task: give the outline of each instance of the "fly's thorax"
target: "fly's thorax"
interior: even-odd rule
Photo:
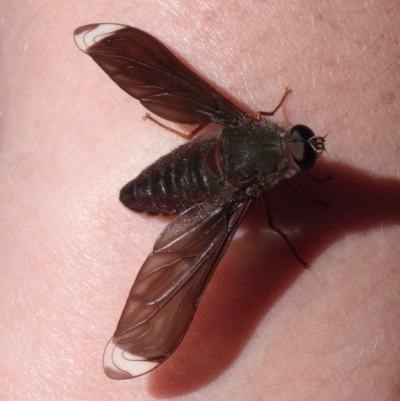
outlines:
[[[230,184],[240,188],[248,187],[249,185],[256,184],[263,188],[269,188],[275,185],[282,179],[294,175],[299,169],[293,159],[291,150],[289,129],[282,125],[277,124],[264,120],[250,126],[238,127],[228,127],[223,132],[222,147],[224,171],[226,179]]]

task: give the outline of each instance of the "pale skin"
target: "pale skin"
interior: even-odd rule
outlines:
[[[339,1],[332,5],[314,2],[151,2],[133,1],[127,2],[3,2],[1,98],[2,119],[0,169],[2,173],[0,219],[1,378],[0,400],[146,400],[164,398],[184,400],[207,399],[230,400],[399,400],[399,314],[400,310],[399,231],[399,81],[400,5],[396,2]],[[288,235],[299,254],[313,266],[307,271],[298,263],[278,235],[269,231],[260,200],[255,204],[213,278],[188,333],[175,354],[157,370],[145,376],[120,383],[106,378],[101,365],[103,348],[112,335],[134,277],[168,219],[133,214],[118,203],[118,190],[150,163],[185,140],[143,119],[146,110],[112,83],[97,65],[74,46],[72,34],[77,26],[96,22],[115,22],[139,27],[159,38],[196,71],[247,111],[273,110],[287,85],[293,90],[274,118],[289,125],[301,123],[310,126],[318,136],[329,133],[326,144],[328,151],[313,172],[318,178],[331,174],[335,179],[322,184],[296,177],[293,185],[318,199],[331,201],[329,211],[283,187],[269,194],[275,224]],[[170,125],[187,132],[189,128]]]

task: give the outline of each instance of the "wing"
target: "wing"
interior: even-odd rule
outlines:
[[[169,224],[156,241],[153,252],[149,255],[140,270],[133,285],[113,337],[107,345],[104,354],[104,370],[108,377],[119,380],[132,378],[148,372],[154,369],[167,359],[178,346],[185,334],[196,310],[206,286],[241,222],[254,199],[249,197],[242,201],[231,201],[222,206],[212,206],[208,204],[198,204],[179,215]]]
[[[183,64],[159,41],[144,31],[123,25],[113,24],[91,24],[79,28],[74,32],[76,45],[83,51],[92,57],[97,64],[107,73],[114,82],[130,95],[137,99],[149,110],[155,114],[167,120],[184,124],[205,124],[214,122],[225,125],[235,124],[239,117],[247,115]]]

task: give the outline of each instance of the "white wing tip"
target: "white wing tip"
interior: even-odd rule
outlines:
[[[143,357],[132,354],[124,350],[116,343],[113,337],[108,343],[105,349],[103,363],[105,373],[110,379],[119,380],[130,379],[144,374],[156,368],[161,363],[158,361],[150,361],[143,358]]]
[[[86,25],[76,29],[74,33],[74,37],[76,45],[85,53],[92,45],[108,36],[110,36],[119,30],[126,28],[125,25],[109,23],[105,23],[101,24],[94,24]]]

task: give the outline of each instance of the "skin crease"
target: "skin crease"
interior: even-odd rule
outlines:
[[[132,0],[128,2],[3,1],[1,98],[2,122],[0,169],[2,173],[0,217],[0,281],[1,335],[1,400],[147,400],[165,398],[176,400],[213,399],[224,400],[400,400],[398,380],[400,371],[399,336],[400,291],[398,210],[400,189],[399,172],[399,5],[398,1],[280,2],[241,1],[145,2]],[[270,200],[276,225],[288,234],[297,250],[312,266],[308,271],[301,267],[279,237],[268,229],[261,202],[255,204],[213,278],[186,337],[174,355],[160,369],[140,378],[122,382],[111,381],[102,373],[102,351],[113,332],[134,277],[168,219],[134,215],[118,202],[118,190],[143,168],[184,140],[143,119],[146,110],[112,83],[94,62],[75,47],[72,35],[76,27],[93,22],[116,22],[138,27],[154,34],[237,104],[254,111],[274,109],[286,85],[294,90],[276,116],[276,120],[309,125],[318,136],[328,133],[326,154],[313,172],[319,178],[331,173],[335,179],[322,184],[301,177],[294,180],[295,186],[318,199],[331,201],[328,211],[283,187],[270,192]]]

